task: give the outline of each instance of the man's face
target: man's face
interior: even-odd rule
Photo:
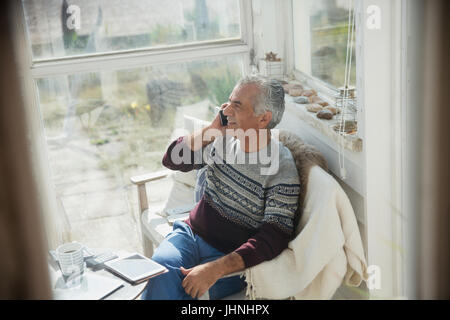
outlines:
[[[267,112],[258,116],[255,115],[253,105],[255,98],[259,93],[259,89],[256,85],[250,84],[239,87],[235,87],[229,98],[229,100],[223,112],[228,118],[228,129],[241,129],[245,131],[249,129],[254,129],[256,130],[266,128],[271,119],[271,113]]]

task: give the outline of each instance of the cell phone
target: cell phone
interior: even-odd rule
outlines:
[[[223,126],[227,126],[228,122],[227,115],[226,117],[223,113],[223,112],[222,108],[219,112],[221,125]]]

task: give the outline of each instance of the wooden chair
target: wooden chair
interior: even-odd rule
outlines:
[[[175,180],[174,173],[170,170],[162,170],[157,172],[131,177],[131,183],[137,186],[140,218],[141,234],[144,252],[145,256],[149,257],[153,256],[154,248],[158,246],[172,229],[172,223],[169,222],[170,218],[164,217],[156,211],[149,210],[147,190],[147,186],[149,187],[149,191],[151,194],[151,183],[159,180],[172,177]],[[191,197],[187,197],[188,193],[184,190],[180,190],[180,186],[177,181],[174,181],[174,185],[170,193],[173,194],[180,194],[180,192],[185,192],[186,196],[185,203],[191,203],[193,198],[194,188],[193,188],[185,183],[182,183],[188,187],[192,188],[192,193]],[[241,300],[245,298],[245,290],[229,296],[223,300]],[[223,278],[245,274],[244,272],[235,272],[224,277]],[[209,293],[207,291],[199,300],[209,300]],[[180,215],[176,218],[181,219],[187,218],[188,214]],[[174,203],[175,206],[181,203]],[[185,173],[176,173],[182,175]],[[171,202],[169,198],[167,202]]]
[[[172,227],[167,218],[162,216],[156,212],[148,210],[148,201],[146,188],[146,184],[152,182],[171,176],[177,180],[177,176],[170,170],[163,170],[155,173],[132,177],[130,181],[138,187],[138,192],[142,239],[144,248],[144,254],[150,258],[153,253],[153,246],[158,246],[172,229]],[[290,150],[294,157],[299,175],[301,181],[306,182],[308,173],[310,167],[317,165],[328,172],[326,161],[321,155],[312,152],[313,148],[306,144],[302,144],[301,139],[286,132],[280,136],[280,141]],[[174,181],[174,186],[171,191],[168,202],[171,202],[170,197],[182,193],[181,186],[192,188],[184,190],[185,196],[178,200],[177,206],[186,203],[193,202],[195,185],[195,178],[187,179],[179,179],[186,174],[177,171],[178,181]],[[297,226],[303,207],[306,188],[303,188],[299,198],[299,205],[294,223]],[[244,290],[238,294],[229,297],[235,299],[245,299]],[[241,275],[245,272],[230,274],[228,276]],[[207,293],[200,299],[208,299],[208,293]]]

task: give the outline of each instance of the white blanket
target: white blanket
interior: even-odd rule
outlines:
[[[297,228],[297,236],[280,255],[273,259],[262,263],[246,270],[247,291],[246,295],[250,299],[330,299],[343,282],[350,286],[359,286],[363,280],[368,281],[367,267],[361,238],[354,212],[347,196],[335,179],[318,166],[313,166],[310,170],[303,214]]]

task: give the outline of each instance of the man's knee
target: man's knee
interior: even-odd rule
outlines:
[[[169,251],[162,248],[157,248],[154,253],[151,259],[167,268],[174,267],[180,267],[182,263],[182,258],[178,251],[172,250]]]
[[[182,266],[186,268],[192,267],[198,259],[198,250],[195,243],[188,238],[184,234],[176,233],[165,239],[156,249],[152,257],[152,260],[166,267],[173,267],[178,268]]]
[[[168,260],[169,257],[161,252],[160,252],[157,250],[156,250],[151,258],[154,261],[164,266],[166,266],[168,262],[169,258]]]

